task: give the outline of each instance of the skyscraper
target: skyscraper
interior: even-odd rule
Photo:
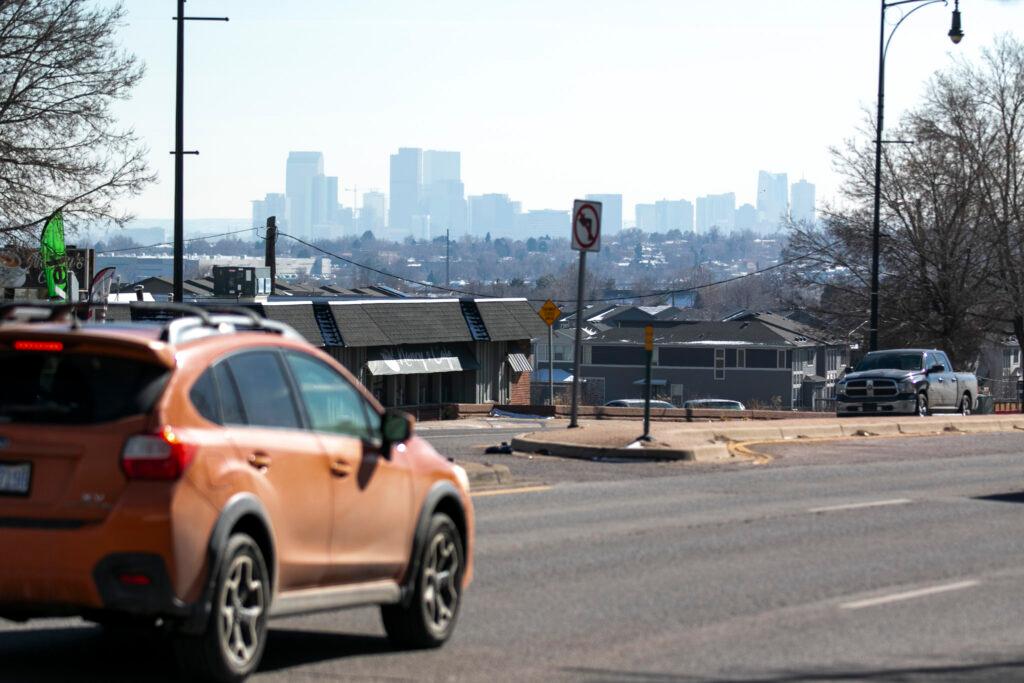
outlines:
[[[709,195],[697,198],[696,211],[696,224],[698,233],[704,233],[714,227],[730,231],[734,228],[736,207],[734,192],[717,195]]]
[[[791,185],[791,217],[793,221],[801,223],[813,224],[815,220],[815,185],[803,179]]]
[[[512,202],[506,194],[487,194],[469,197],[469,233],[478,237],[484,237],[488,232],[493,237],[514,235],[516,224],[516,212]]]
[[[735,210],[735,229],[740,231],[755,230],[757,226],[757,211],[755,207],[749,203],[745,203]]]
[[[362,208],[359,215],[359,224],[360,230],[364,231],[368,230],[376,232],[380,232],[384,227],[386,223],[386,199],[384,193],[373,191],[363,193],[362,200]]]
[[[764,171],[759,171],[757,204],[758,216],[763,232],[775,232],[788,215],[788,182],[786,173],[771,173]]]
[[[279,193],[266,193],[264,200],[252,200],[252,226],[261,228],[265,226],[268,217],[273,216],[276,218],[276,223],[279,228],[287,229],[288,203],[286,195]]]
[[[457,234],[465,234],[467,226],[467,209],[463,185],[460,175],[460,152],[428,150],[423,153],[423,181],[421,210],[430,216],[431,230],[438,236],[448,229]]]
[[[422,214],[420,207],[423,178],[423,154],[420,148],[400,148],[397,153],[390,156],[390,204],[389,227],[394,230],[411,233],[413,229],[413,217]]]
[[[662,200],[655,202],[656,224],[657,232],[666,232],[677,229],[683,232],[692,232],[694,228],[694,206],[689,200]]]
[[[598,201],[602,203],[602,210],[601,223],[602,233],[606,235],[616,234],[622,230],[622,194],[587,194],[585,198],[589,200]]]
[[[323,177],[323,156],[321,152],[307,152],[291,151],[288,157],[286,171],[286,184],[285,193],[287,197],[289,210],[288,223],[290,231],[298,237],[308,240],[312,235],[317,191],[316,186]]]
[[[635,218],[636,228],[646,232],[655,232],[657,229],[657,216],[655,204],[637,204],[635,207]]]

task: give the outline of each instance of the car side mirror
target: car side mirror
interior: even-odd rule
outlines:
[[[927,374],[937,373],[941,373],[945,371],[944,366],[940,364],[936,364],[928,368]]]
[[[848,365],[844,368],[844,373],[848,374],[854,372],[854,368],[852,366]]]
[[[392,445],[405,442],[412,436],[413,430],[414,418],[409,414],[405,412],[389,408],[384,413],[381,420],[381,425],[382,437],[387,453]]]

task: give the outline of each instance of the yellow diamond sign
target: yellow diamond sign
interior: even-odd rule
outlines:
[[[549,299],[540,307],[538,314],[545,323],[550,326],[559,319],[562,311],[553,301]]]

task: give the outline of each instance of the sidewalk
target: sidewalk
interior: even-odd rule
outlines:
[[[637,441],[642,433],[642,424],[634,420],[581,421],[578,429],[551,429],[522,434],[511,441],[516,451],[582,458],[605,457],[701,461],[723,461],[734,457],[730,444],[810,438],[829,438],[957,433],[1024,431],[1024,415],[986,415],[980,416],[938,415],[925,418],[913,416],[904,417],[839,419],[835,417],[763,421],[651,423],[652,442]]]

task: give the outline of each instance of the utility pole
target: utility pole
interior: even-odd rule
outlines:
[[[228,17],[184,17],[185,0],[177,0],[177,15],[173,18],[177,23],[176,48],[176,91],[175,114],[175,149],[171,154],[175,155],[174,218],[173,279],[172,300],[179,303],[183,301],[183,156],[187,154],[198,155],[196,150],[187,151],[183,150],[184,140],[183,126],[184,110],[183,102],[184,90],[184,22],[188,20],[209,21],[228,21]]]
[[[265,266],[270,269],[270,294],[275,294],[276,266],[276,249],[277,235],[276,216],[267,217],[266,224],[265,249]]]
[[[447,288],[451,285],[450,268],[450,229],[446,227],[446,280],[445,284]]]

